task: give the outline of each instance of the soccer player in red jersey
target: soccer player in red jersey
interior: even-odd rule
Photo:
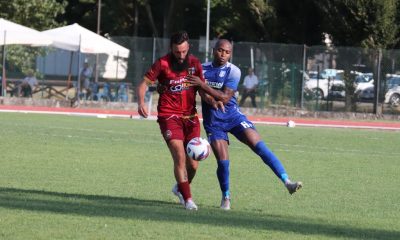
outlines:
[[[158,92],[160,93],[157,109],[158,113],[157,120],[162,134],[168,146],[174,162],[174,173],[177,184],[172,190],[175,195],[179,197],[181,203],[187,210],[197,210],[197,205],[193,202],[191,194],[190,184],[194,177],[198,166],[198,162],[191,159],[186,155],[185,146],[192,138],[200,136],[200,124],[197,114],[195,97],[196,97],[197,88],[192,86],[187,83],[185,78],[189,75],[194,75],[205,81],[203,76],[201,63],[198,59],[189,53],[189,38],[185,30],[172,35],[170,41],[170,53],[156,60],[147,72],[139,85],[137,90],[138,98],[138,113],[144,118],[148,117],[148,110],[144,100],[145,93],[148,85],[153,84],[158,80],[158,84],[163,90]]]

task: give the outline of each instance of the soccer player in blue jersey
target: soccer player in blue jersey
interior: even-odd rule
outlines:
[[[227,39],[221,39],[217,41],[213,50],[214,57],[212,62],[203,63],[203,70],[206,83],[201,81],[197,76],[188,76],[187,81],[201,88],[202,102],[203,124],[217,161],[217,175],[222,193],[221,208],[225,210],[229,210],[231,206],[230,199],[229,178],[230,172],[229,167],[230,163],[228,151],[228,146],[229,142],[228,133],[230,133],[243,143],[249,146],[272,170],[275,174],[284,184],[291,195],[302,187],[302,182],[292,182],[289,177],[280,161],[266,145],[256,130],[252,122],[248,120],[246,116],[239,111],[237,100],[235,96],[240,79],[241,73],[240,69],[232,63],[228,62],[232,53],[232,45]]]

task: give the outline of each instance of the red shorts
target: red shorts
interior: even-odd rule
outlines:
[[[158,117],[157,121],[159,124],[161,132],[166,142],[172,139],[176,139],[184,141],[185,146],[192,138],[200,136],[200,124],[199,120],[197,116],[189,117],[179,117],[174,115],[169,117]]]

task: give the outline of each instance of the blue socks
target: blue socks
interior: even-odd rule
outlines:
[[[283,166],[277,157],[268,148],[264,142],[260,140],[256,145],[253,150],[257,155],[259,155],[266,165],[268,165],[272,170],[281,180],[284,183],[289,180],[288,176]],[[220,187],[223,197],[230,197],[229,186],[229,177],[230,173],[229,169],[230,161],[228,160],[217,160],[218,167],[216,172],[219,181]]]
[[[229,167],[230,161],[228,160],[217,160],[218,167],[216,171],[223,197],[228,197],[230,196],[229,187],[229,174],[230,176]]]
[[[253,150],[255,153],[261,157],[265,164],[269,166],[272,170],[281,180],[284,183],[289,180],[288,176],[283,166],[279,160],[273,153],[273,152],[269,150],[265,143],[263,141],[259,141],[255,146]]]

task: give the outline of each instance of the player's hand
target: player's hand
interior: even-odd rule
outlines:
[[[139,104],[138,107],[138,114],[144,118],[147,118],[148,117],[148,113],[147,106],[146,104]]]
[[[186,81],[187,82],[192,86],[200,86],[205,83],[197,76],[193,75],[189,75],[185,77]]]
[[[222,101],[216,101],[216,109],[221,109],[221,110],[224,114],[226,111],[225,112],[225,107]]]

